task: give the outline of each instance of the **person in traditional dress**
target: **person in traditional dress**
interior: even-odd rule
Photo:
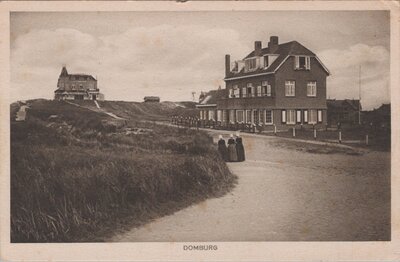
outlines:
[[[222,136],[223,135],[219,135],[218,148],[218,150],[220,154],[224,161],[228,161],[228,151],[225,141]]]
[[[235,140],[233,134],[231,134],[229,139],[228,142],[228,157],[230,162],[237,162],[237,158],[236,145]]]
[[[244,161],[245,161],[245,152],[243,144],[242,139],[239,132],[237,132],[236,135],[236,145],[237,157],[239,162]]]

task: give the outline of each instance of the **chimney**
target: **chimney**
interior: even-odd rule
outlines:
[[[269,51],[272,53],[274,53],[277,49],[279,43],[278,42],[278,36],[272,36],[271,35],[270,40],[268,44]]]
[[[259,56],[261,55],[262,43],[261,41],[255,41],[254,45],[255,47],[255,56]]]
[[[225,56],[225,76],[227,77],[230,73],[230,56],[231,55],[227,54]]]

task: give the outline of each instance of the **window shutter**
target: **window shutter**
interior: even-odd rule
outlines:
[[[295,56],[295,69],[299,69],[300,65],[299,67],[299,56]]]
[[[318,110],[318,123],[322,123],[322,110]]]
[[[304,116],[303,121],[304,123],[308,123],[308,111],[306,110],[304,110]]]
[[[282,110],[281,113],[282,111],[282,118],[281,116],[282,123],[286,123],[286,110]]]
[[[310,58],[308,55],[306,58],[306,69],[309,70],[310,70]]]

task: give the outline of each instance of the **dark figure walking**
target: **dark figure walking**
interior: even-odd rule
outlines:
[[[237,158],[239,162],[245,161],[245,152],[242,140],[239,133],[237,131],[236,136],[236,144]]]
[[[228,161],[228,151],[225,141],[222,136],[221,134],[219,137],[218,146],[218,150],[220,154],[224,161]]]
[[[228,142],[228,151],[229,161],[232,162],[237,162],[238,158],[237,157],[236,145],[235,140],[233,137],[233,134],[231,134],[229,139]]]

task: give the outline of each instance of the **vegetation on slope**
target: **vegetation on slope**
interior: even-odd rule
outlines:
[[[157,217],[171,213],[181,208],[209,197],[218,196],[228,191],[235,184],[235,178],[230,172],[216,151],[211,139],[206,133],[140,122],[136,122],[137,126],[132,126],[129,121],[117,130],[111,131],[105,127],[104,121],[114,121],[108,116],[62,102],[40,100],[31,102],[27,122],[11,122],[11,242],[59,242],[100,241],[117,229],[126,226],[136,226]],[[143,132],[134,132],[139,129]]]

